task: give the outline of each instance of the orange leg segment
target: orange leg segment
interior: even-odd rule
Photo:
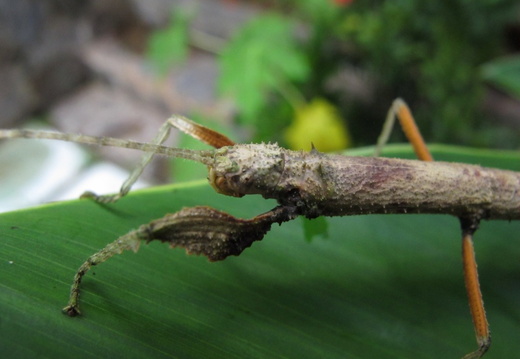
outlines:
[[[379,156],[391,133],[396,117],[397,117],[404,132],[407,138],[413,147],[418,159],[425,161],[433,161],[433,158],[429,151],[423,138],[416,124],[412,114],[409,108],[403,100],[398,98],[393,102],[391,107],[388,112],[383,129],[378,141],[376,148],[375,155]]]
[[[433,161],[433,158],[427,147],[425,142],[417,126],[409,108],[404,101],[400,99],[396,99],[392,107],[395,107],[394,111],[395,111],[400,122],[402,129],[410,143],[411,143],[418,158],[423,161]]]
[[[232,146],[236,143],[228,138],[222,134],[206,127],[202,125],[196,123],[183,117],[172,117],[170,120],[171,125],[196,139],[197,139],[215,148],[220,148],[226,146]]]
[[[477,265],[474,252],[473,239],[473,234],[477,228],[478,224],[478,219],[472,219],[460,218],[463,233],[462,240],[462,251],[464,276],[469,305],[475,331],[477,343],[479,347],[476,351],[466,355],[463,359],[476,359],[482,357],[489,348],[491,344],[491,337],[487,320],[478,277]]]
[[[487,320],[479,282],[477,267],[473,243],[473,234],[477,230],[479,222],[478,216],[466,218],[460,218],[463,235],[462,236],[462,250],[464,277],[470,310],[473,321],[478,346],[477,350],[464,356],[463,359],[477,359],[482,357],[487,351],[491,344],[491,337]],[[382,147],[387,141],[390,135],[396,117],[398,118],[404,133],[409,141],[412,145],[417,156],[420,160],[427,161],[433,161],[433,157],[429,151],[417,126],[409,108],[404,101],[400,99],[396,99],[393,103],[388,113],[382,133],[378,140],[376,151],[377,156],[380,152]]]

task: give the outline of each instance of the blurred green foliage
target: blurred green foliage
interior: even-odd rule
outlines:
[[[482,113],[481,103],[485,88],[481,73],[481,65],[505,53],[504,28],[508,22],[512,21],[518,10],[518,2],[509,0],[478,1],[458,0],[449,2],[385,1],[357,2],[346,12],[340,27],[341,40],[355,44],[355,50],[350,52],[349,60],[368,70],[377,78],[381,92],[390,97],[402,96],[409,102],[426,137],[431,141],[487,146],[504,144],[504,138],[496,138],[496,132],[484,122],[486,115]],[[507,141],[516,140],[518,134]]]
[[[494,84],[501,89],[520,100],[520,55],[503,58],[499,58],[484,65],[482,69],[482,74],[484,79]]]
[[[305,116],[304,112],[312,108],[312,103],[318,99],[329,106],[336,107],[337,102],[328,95],[326,89],[326,81],[337,69],[340,63],[329,46],[336,37],[331,33],[340,18],[341,9],[331,1],[308,0],[299,2],[284,1],[273,4],[273,10],[280,10],[279,14],[267,13],[246,24],[230,41],[220,60],[222,71],[220,81],[222,89],[234,89],[223,93],[235,93],[239,110],[238,121],[255,129],[253,141],[275,140],[284,143],[286,137],[295,137],[286,131],[299,133],[302,143],[313,143],[318,149],[337,150],[345,147],[330,147],[319,138],[337,135],[335,129],[326,129],[329,134],[320,133],[316,137],[314,132],[306,131],[302,121],[298,122],[299,117]],[[263,45],[263,57],[267,54],[275,62],[265,62],[260,56],[255,63],[246,58],[251,49]],[[238,86],[253,73],[264,79],[265,86],[259,88]],[[346,121],[342,121],[341,139],[336,143],[351,143]],[[314,120],[324,124],[332,122],[336,123],[336,119],[322,116]],[[248,96],[255,97],[257,101],[254,107],[240,99]],[[240,68],[228,64],[244,64]],[[267,29],[275,29],[276,33]],[[276,81],[268,81],[272,77]],[[311,110],[307,115],[313,115]]]
[[[310,70],[307,59],[294,39],[291,32],[292,21],[273,13],[257,18],[246,25],[229,44],[220,56],[221,75],[219,86],[221,92],[232,95],[236,100],[237,106],[242,117],[253,123],[261,121],[258,116],[267,103],[266,98],[271,92],[280,91],[291,82],[303,81],[309,76]]]
[[[173,11],[170,25],[164,29],[157,31],[150,38],[147,51],[147,56],[150,61],[159,75],[165,75],[173,63],[179,63],[185,60],[187,56],[189,39],[188,36],[188,27],[191,17],[187,12],[181,11]]]
[[[323,99],[337,110],[347,136],[352,138],[356,145],[374,144],[387,111],[394,97],[403,97],[411,107],[426,139],[430,141],[492,147],[518,147],[518,133],[499,127],[491,116],[482,111],[483,96],[489,83],[514,95],[520,86],[520,77],[517,64],[495,61],[507,54],[504,32],[506,26],[514,22],[519,10],[518,2],[510,0],[427,2],[409,0],[387,1],[280,0],[263,2],[269,10],[247,23],[232,37],[219,55],[221,70],[219,82],[220,94],[233,97],[237,107],[237,121],[255,131],[253,141],[272,140],[283,142],[287,128],[295,126],[295,116],[316,99]],[[348,82],[336,84],[344,73],[364,79],[358,89]]]

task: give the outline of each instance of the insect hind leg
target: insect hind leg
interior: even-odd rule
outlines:
[[[464,356],[463,359],[477,359],[482,357],[488,350],[491,344],[491,336],[487,319],[478,277],[477,264],[474,251],[473,240],[473,236],[478,227],[479,219],[475,217],[460,218],[462,233],[462,250],[464,277],[470,310],[473,322],[478,348],[477,350]]]

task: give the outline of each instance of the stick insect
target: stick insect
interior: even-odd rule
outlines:
[[[81,196],[101,203],[112,203],[125,196],[155,154],[160,154],[196,161],[208,166],[210,184],[219,193],[237,198],[251,193],[278,200],[278,205],[271,210],[247,220],[237,218],[212,208],[203,206],[187,208],[151,222],[119,238],[88,258],[75,274],[68,304],[62,311],[69,316],[79,316],[80,282],[89,269],[126,250],[137,251],[142,241],[158,240],[169,243],[171,247],[184,247],[188,253],[205,255],[212,261],[222,260],[231,255],[238,255],[255,241],[261,240],[273,224],[289,221],[297,217],[340,216],[379,213],[434,213],[449,214],[459,218],[461,227],[464,276],[478,346],[477,350],[464,356],[465,359],[480,358],[490,347],[491,339],[479,284],[473,247],[473,235],[482,219],[520,220],[520,173],[465,164],[434,162],[405,103],[398,98],[389,110],[386,123],[378,142],[376,155],[387,140],[395,119],[399,120],[420,161],[382,158],[352,157],[321,153],[314,149],[309,152],[297,152],[284,149],[275,144],[236,144],[225,136],[180,116],[174,116],[167,120],[152,143],[141,143],[111,138],[26,130],[0,130],[0,138],[32,138],[64,140],[81,143],[131,148],[145,151],[142,161],[123,184],[119,193],[112,195],[98,195],[87,191]],[[172,128],[176,128],[216,148],[212,150],[198,151],[162,146]]]

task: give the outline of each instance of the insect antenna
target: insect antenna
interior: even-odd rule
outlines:
[[[176,148],[165,146],[120,139],[109,137],[100,137],[77,134],[72,134],[48,131],[21,129],[11,129],[9,130],[0,130],[0,139],[14,138],[37,139],[44,139],[57,140],[92,145],[115,147],[132,149],[144,151],[176,158],[181,158],[194,161],[208,165],[212,165],[213,150],[193,150]]]

